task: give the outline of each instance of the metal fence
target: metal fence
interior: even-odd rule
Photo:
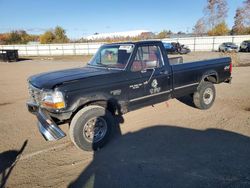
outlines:
[[[73,55],[90,55],[94,54],[97,50],[103,43],[69,43],[65,44],[52,44],[24,45],[0,45],[0,49],[17,49],[19,54],[19,56],[54,56]]]
[[[239,35],[235,36],[227,36],[201,37],[197,37],[181,38],[165,39],[161,41],[168,42],[178,42],[181,44],[187,45],[191,50],[192,51],[217,51],[219,47],[219,45],[223,43],[224,42],[232,42],[239,46],[240,46],[240,43],[245,40],[250,40],[250,35]]]
[[[90,55],[94,54],[97,50],[103,43],[68,43],[66,44],[49,44],[27,45],[0,45],[0,49],[17,49],[20,56],[51,56],[74,55]],[[193,51],[214,51],[218,50],[219,45],[224,42],[233,42],[239,45],[242,41],[246,40],[250,40],[250,35],[240,35],[236,36],[227,36],[205,37],[198,37],[178,38],[174,38],[170,39],[168,38],[161,40],[164,42],[178,42],[182,44],[186,45]]]

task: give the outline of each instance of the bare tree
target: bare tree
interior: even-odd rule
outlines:
[[[217,15],[216,20],[217,18],[218,23],[220,23],[224,22],[227,16],[228,10],[228,5],[226,0],[217,0]]]
[[[214,15],[216,15],[215,12],[216,0],[207,0],[207,5],[204,10],[205,16],[207,22],[207,26],[210,28],[213,28],[215,25],[216,16]]]
[[[232,28],[232,34],[244,34],[245,27],[244,26],[244,14],[245,12],[243,8],[237,8],[234,18],[234,24]]]
[[[215,27],[217,25],[221,23],[225,22],[225,20],[227,16],[228,8],[226,0],[207,0],[207,5],[204,10],[205,16],[207,23],[208,28],[211,29]]]
[[[244,8],[245,18],[245,22],[247,26],[250,26],[250,0],[246,0],[245,2],[244,0]]]
[[[206,32],[206,25],[203,18],[202,18],[198,20],[195,25],[193,29],[193,33],[197,36],[201,36],[205,34]]]

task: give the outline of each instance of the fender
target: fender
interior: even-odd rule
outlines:
[[[76,101],[73,102],[73,104],[71,104],[71,110],[74,112],[78,109],[88,104],[89,103],[96,101],[108,101],[111,97],[112,99],[112,96],[105,93],[88,93],[88,94],[80,96],[79,98],[77,97],[76,96]]]
[[[218,73],[214,70],[209,70],[207,71],[203,74],[199,83],[203,82],[201,81],[206,81],[207,78],[207,82],[208,81],[215,83],[218,83],[219,79]],[[211,76],[214,77],[215,80],[212,80],[207,77]]]

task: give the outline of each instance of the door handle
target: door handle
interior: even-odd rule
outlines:
[[[160,71],[160,75],[161,74],[167,75],[168,73],[168,71],[167,70],[164,70]]]

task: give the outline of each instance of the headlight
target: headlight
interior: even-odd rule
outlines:
[[[57,91],[50,91],[46,92],[46,90],[42,95],[42,99],[41,104],[44,108],[59,109],[65,108],[65,104],[64,97],[62,93],[63,92]]]

